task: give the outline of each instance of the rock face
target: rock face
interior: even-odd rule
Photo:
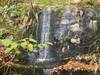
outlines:
[[[100,6],[100,0],[95,0],[96,4],[99,4]]]
[[[91,9],[87,10],[83,16],[81,17],[80,18],[79,22],[77,22],[77,20],[75,16],[70,12],[70,10],[65,13],[62,19],[60,15],[60,17],[56,14],[58,13],[53,12],[50,7],[47,7],[42,10],[41,16],[39,16],[39,20],[38,35],[38,40],[40,43],[51,42],[53,43],[53,45],[48,47],[49,48],[46,48],[39,50],[39,54],[37,58],[34,61],[34,62],[38,67],[43,68],[51,68],[57,65],[57,63],[62,63],[63,59],[67,57],[74,56],[83,52],[88,52],[89,47],[89,43],[93,40],[93,38],[95,35],[95,31],[97,30],[96,25],[96,19],[94,22],[93,18],[95,15],[93,10]]]

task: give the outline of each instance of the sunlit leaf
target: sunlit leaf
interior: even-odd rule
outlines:
[[[37,47],[41,49],[42,48],[44,47],[40,44],[38,44]]]
[[[37,43],[37,41],[31,38],[29,38],[29,41],[36,43]]]
[[[43,46],[41,47],[48,48],[48,45],[46,44],[40,44]]]
[[[31,53],[33,50],[33,45],[31,44],[28,45],[28,49]]]
[[[17,49],[16,54],[20,54],[20,50],[19,52]]]
[[[28,48],[28,46],[27,42],[22,42],[21,45],[21,47],[25,48],[23,49]]]
[[[20,40],[24,42],[28,40],[31,42],[36,43],[37,43],[37,41],[31,38],[27,38]]]
[[[54,44],[50,42],[48,42],[45,44],[52,45]]]
[[[16,42],[14,42],[11,44],[11,48],[16,49],[18,45]]]
[[[6,48],[5,53],[10,53],[12,49],[13,48]]]
[[[8,46],[12,44],[12,40],[10,39],[3,39],[2,42],[3,45]]]

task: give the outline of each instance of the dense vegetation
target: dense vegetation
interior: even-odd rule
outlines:
[[[32,6],[31,1],[23,0],[0,0],[0,75],[7,75],[8,72],[10,75],[16,75],[14,74],[16,71],[13,71],[12,68],[13,67],[17,70],[16,67],[18,67],[20,63],[21,69],[22,67],[23,66],[21,65],[26,64],[30,62],[27,62],[27,54],[33,53],[37,53],[39,49],[49,47],[47,46],[52,45],[52,43],[48,42],[42,44],[37,41],[35,37],[36,37],[36,27],[38,20],[38,16],[40,13],[42,8],[46,6],[51,6],[54,11],[59,11],[59,9],[65,9],[68,4],[69,0],[34,0],[33,3],[34,3]],[[22,24],[27,24],[25,23],[29,24],[30,23],[32,26],[33,27],[29,30],[32,30],[32,34],[31,32],[28,36],[30,37],[26,37],[27,35],[25,28],[26,27]],[[96,55],[94,55],[99,57],[99,51],[95,51],[94,53],[91,53],[87,55],[86,59],[84,60],[88,60],[88,58],[87,57],[89,57],[95,54],[96,52]],[[94,8],[97,13],[100,13],[98,7],[94,1]],[[98,24],[98,29],[97,34],[98,38],[100,38],[100,29],[99,31],[100,26]],[[85,5],[85,1],[90,1],[88,0],[83,0],[82,3],[83,7]],[[83,57],[79,55],[77,58],[82,59],[84,56]],[[27,21],[26,23],[27,18],[31,18],[30,21]],[[31,15],[29,15],[32,10],[33,14]],[[10,70],[12,70],[11,73],[10,72]],[[91,57],[90,60],[92,60]],[[94,0],[89,0],[92,1]],[[31,21],[32,19],[32,23]],[[25,69],[25,66],[24,67]],[[33,70],[33,67],[32,68]]]

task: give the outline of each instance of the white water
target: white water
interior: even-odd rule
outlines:
[[[43,17],[42,22],[42,26],[41,30],[42,28],[41,33],[41,37],[40,42],[43,43],[48,42],[49,41],[50,33],[50,26],[51,12],[51,8],[49,7],[45,8],[43,10]],[[48,51],[49,48],[45,48],[41,50],[43,51],[41,52],[40,53],[40,57],[39,61],[45,61],[46,57],[47,57]]]

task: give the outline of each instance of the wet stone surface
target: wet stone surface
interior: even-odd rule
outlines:
[[[65,15],[63,17],[65,18],[60,18],[57,16],[52,16],[55,12],[52,11],[50,7],[47,7],[43,9],[42,14],[40,17],[40,23],[39,23],[40,25],[38,31],[39,32],[38,36],[39,42],[42,43],[48,42],[48,41],[53,43],[53,45],[48,47],[49,48],[46,48],[39,50],[39,54],[35,60],[34,61],[35,64],[40,67],[51,68],[55,66],[56,64],[56,63],[60,62],[64,60],[64,58],[68,57],[75,56],[81,53],[85,53],[88,52],[89,49],[88,44],[90,42],[93,40],[93,36],[94,37],[96,32],[93,29],[93,27],[92,22],[90,25],[90,21],[94,22],[93,21],[95,20],[92,19],[95,15],[93,10],[91,9],[87,10],[85,14],[81,17],[80,18],[79,24],[77,21],[76,16],[74,16],[71,12],[67,11]],[[54,18],[54,22],[53,20]],[[95,24],[94,26],[96,26]]]

